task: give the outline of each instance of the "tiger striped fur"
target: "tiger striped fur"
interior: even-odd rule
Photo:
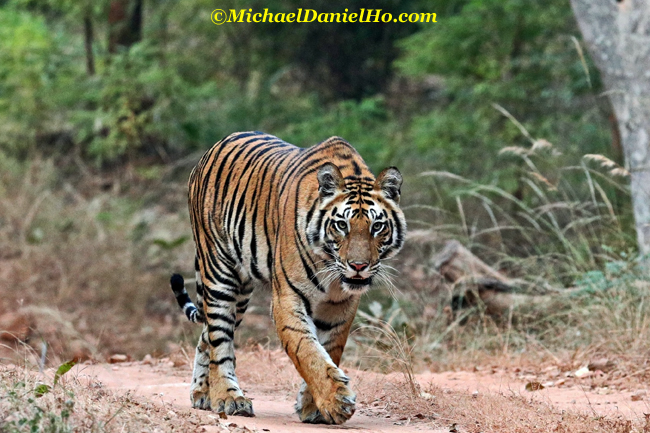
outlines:
[[[395,167],[386,168],[375,178],[354,148],[340,137],[333,137],[308,149],[298,148],[275,137],[257,132],[245,132],[230,135],[212,147],[201,159],[191,174],[189,182],[189,206],[196,251],[197,306],[191,303],[180,274],[173,275],[171,284],[177,300],[189,320],[205,324],[197,346],[191,389],[192,407],[222,411],[227,414],[254,415],[251,401],[244,396],[235,374],[234,331],[240,323],[254,288],[272,289],[272,316],[283,347],[304,380],[295,407],[302,422],[342,424],[355,412],[355,395],[348,385],[349,379],[338,367],[361,295],[369,288],[389,280],[382,261],[393,257],[403,246],[407,225],[399,205],[402,176]]]

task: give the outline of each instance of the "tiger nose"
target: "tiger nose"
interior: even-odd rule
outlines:
[[[358,272],[360,272],[368,268],[368,263],[360,262],[348,262],[348,263],[352,268]]]

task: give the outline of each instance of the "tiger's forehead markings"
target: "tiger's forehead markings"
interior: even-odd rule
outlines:
[[[362,217],[369,218],[368,207],[375,204],[370,193],[374,188],[374,179],[366,176],[357,176],[353,175],[345,177],[346,183],[346,188],[348,193],[345,204],[351,212],[345,214],[346,218]]]
[[[376,208],[370,208],[369,211],[369,215],[372,219],[374,221],[381,221],[385,218],[387,218],[387,214],[385,211],[374,209]]]

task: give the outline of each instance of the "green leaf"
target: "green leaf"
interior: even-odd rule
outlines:
[[[63,364],[59,366],[55,374],[53,384],[56,385],[61,377],[65,374],[75,365],[76,365],[77,361],[73,359],[73,360],[68,361]]]
[[[171,241],[167,241],[163,239],[154,239],[153,242],[156,246],[157,245],[166,250],[170,250],[180,246],[188,240],[189,240],[189,236],[182,236],[178,238]]]
[[[43,397],[42,396],[47,393],[50,392],[51,388],[49,385],[44,384],[40,384],[34,389],[34,393],[37,398]]]

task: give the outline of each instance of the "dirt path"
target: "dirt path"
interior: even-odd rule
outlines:
[[[171,368],[167,366],[153,366],[140,363],[123,363],[118,365],[112,364],[101,364],[86,366],[79,366],[72,372],[80,378],[88,377],[99,381],[110,390],[131,391],[136,395],[147,399],[156,404],[162,404],[173,410],[192,410],[203,416],[206,422],[203,427],[205,432],[220,432],[224,430],[217,425],[219,421],[217,416],[208,412],[191,409],[189,392],[191,373],[185,369],[181,370]],[[327,429],[341,429],[362,432],[405,432],[409,431],[428,432],[444,432],[449,431],[433,428],[425,423],[407,426],[405,420],[379,418],[358,413],[343,426],[329,426],[302,424],[293,411],[293,397],[289,398],[285,392],[270,393],[265,387],[245,386],[246,395],[253,399],[256,418],[229,416],[227,420],[220,420],[225,425],[244,426],[251,430],[278,432],[318,432]]]
[[[238,361],[241,383],[247,395],[253,399],[256,417],[248,418],[233,416],[221,421],[214,413],[191,409],[189,398],[191,371],[188,365],[175,367],[170,360],[113,364],[78,365],[73,372],[77,377],[101,382],[106,388],[118,391],[131,391],[134,395],[164,407],[170,412],[170,424],[176,411],[190,411],[200,417],[202,426],[198,431],[212,432],[231,431],[314,432],[332,429],[339,429],[363,432],[454,432],[455,421],[439,415],[432,401],[428,411],[421,405],[396,411],[385,408],[396,407],[397,396],[391,403],[390,396],[405,389],[400,375],[382,375],[352,370],[348,372],[357,389],[359,400],[357,413],[343,426],[306,425],[299,422],[292,408],[299,379],[292,366],[278,358],[258,355],[243,357],[243,362]],[[571,412],[639,422],[650,409],[643,393],[630,391],[605,391],[587,384],[547,388],[534,392],[526,391],[526,381],[508,374],[489,372],[448,372],[435,374],[429,373],[416,376],[422,390],[433,390],[450,395],[453,401],[481,400],[477,396],[500,396],[505,404],[509,398],[525,399],[528,404],[551,405],[556,413]],[[425,392],[424,398],[437,399]]]

